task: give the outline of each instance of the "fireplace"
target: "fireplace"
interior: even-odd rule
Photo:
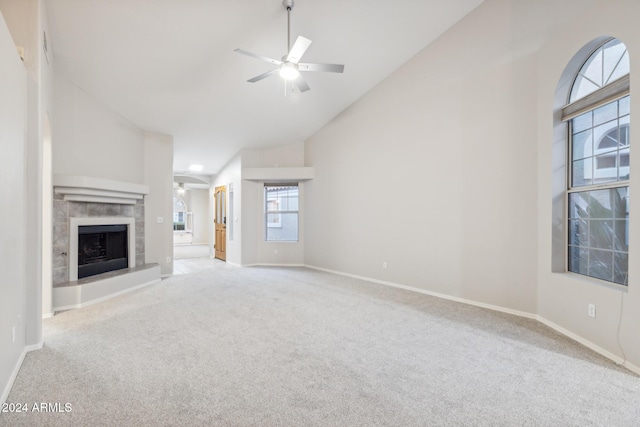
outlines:
[[[111,271],[136,267],[136,258],[135,217],[89,217],[85,218],[69,217],[69,282]]]
[[[128,267],[128,246],[127,225],[118,224],[120,225],[105,225],[83,226],[78,226],[78,279]]]

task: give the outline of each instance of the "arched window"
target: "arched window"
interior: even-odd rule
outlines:
[[[174,193],[173,198],[173,231],[191,231],[192,217],[191,212],[187,212],[187,208],[185,203],[183,199]]]
[[[562,110],[563,120],[568,122],[569,134],[568,167],[569,173],[567,197],[568,209],[568,271],[627,286],[628,281],[628,236],[629,214],[628,206],[629,182],[630,113],[629,98],[629,57],[625,46],[619,39],[609,39],[592,53],[581,68],[574,80],[567,104]]]

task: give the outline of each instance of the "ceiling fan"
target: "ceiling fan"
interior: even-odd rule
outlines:
[[[287,50],[288,54],[282,57],[282,60],[277,60],[240,49],[235,49],[234,51],[278,66],[279,67],[247,80],[247,82],[254,83],[264,79],[279,71],[280,76],[287,81],[292,81],[301,93],[307,91],[311,88],[302,77],[300,71],[332,72],[337,73],[343,73],[345,65],[337,64],[301,63],[300,60],[312,42],[305,37],[299,36],[293,46],[290,45],[290,13],[294,5],[294,0],[283,0],[282,4],[287,11]]]

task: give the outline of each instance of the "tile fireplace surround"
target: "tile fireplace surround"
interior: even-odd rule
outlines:
[[[54,190],[53,211],[52,262],[53,272],[53,287],[68,284],[77,278],[77,274],[70,272],[70,268],[77,268],[77,253],[72,254],[71,250],[74,246],[77,252],[77,235],[71,237],[70,232],[77,232],[77,225],[93,223],[98,224],[103,223],[100,218],[106,221],[122,218],[122,223],[129,224],[130,236],[135,241],[130,241],[129,250],[129,268],[145,265],[144,204],[144,196],[149,193],[148,186],[85,176],[57,175],[53,177]]]
[[[53,251],[52,255],[53,269],[53,287],[69,282],[70,250],[70,218],[101,218],[110,217],[127,218],[135,223],[135,263],[137,267],[145,264],[144,223],[144,199],[137,200],[135,204],[122,204],[75,201],[67,201],[62,194],[55,194],[53,204]]]

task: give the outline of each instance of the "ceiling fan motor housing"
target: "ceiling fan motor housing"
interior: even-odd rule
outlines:
[[[294,4],[294,0],[283,0],[283,2],[282,3],[285,8],[285,9],[289,10],[293,9]]]

